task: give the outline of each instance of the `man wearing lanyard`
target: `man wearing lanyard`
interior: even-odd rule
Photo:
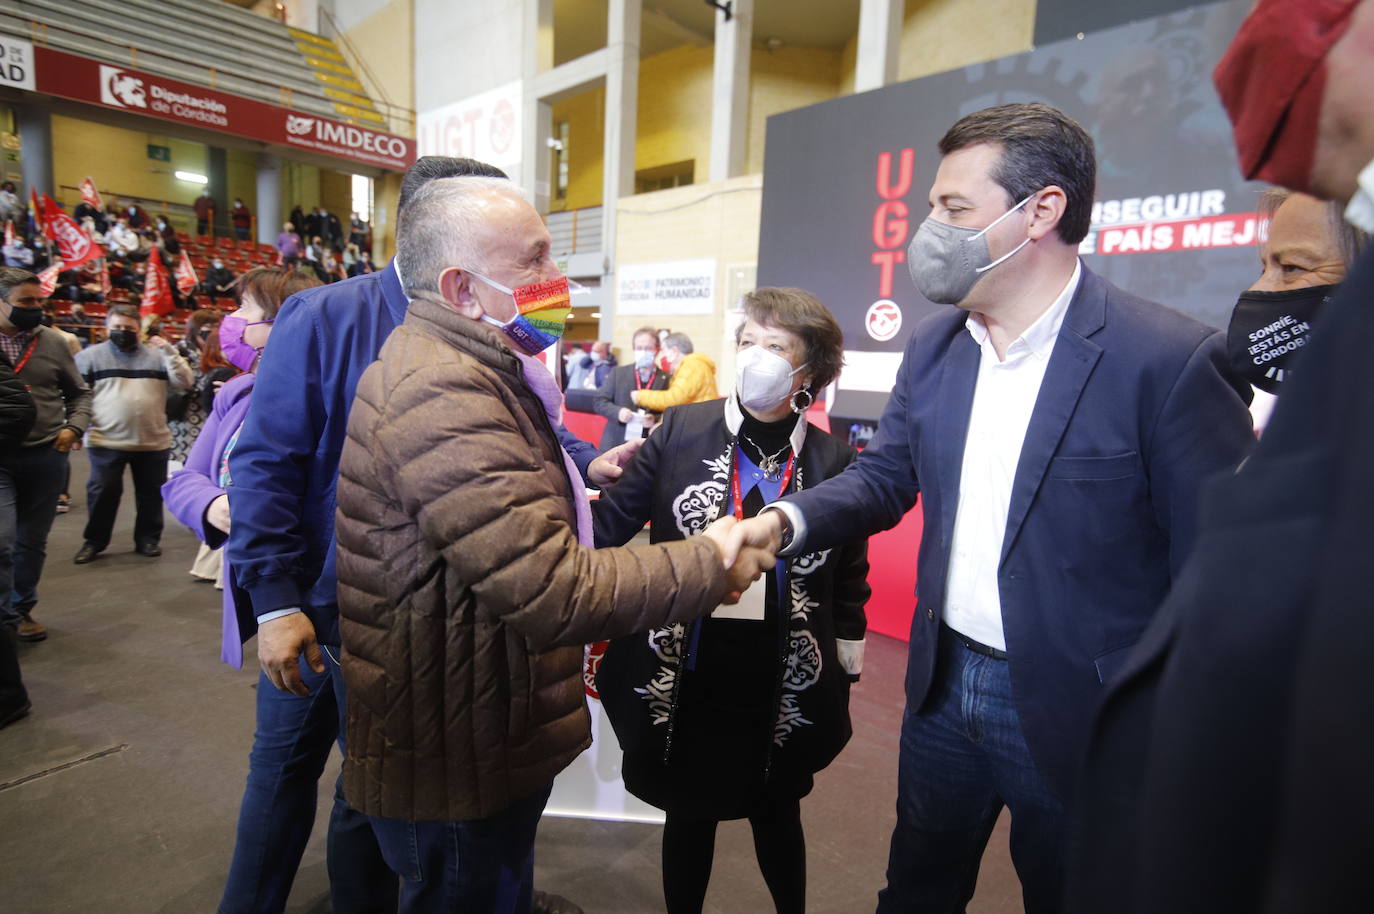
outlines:
[[[642,327],[634,332],[632,339],[634,359],[633,364],[617,366],[599,387],[593,402],[594,412],[608,419],[598,448],[604,452],[632,438],[641,438],[657,423],[657,414],[637,410],[633,400],[633,392],[640,390],[665,390],[669,384],[669,375],[656,365],[659,352],[658,332],[652,327]]]
[[[69,450],[78,449],[91,414],[91,394],[60,334],[41,326],[43,297],[37,276],[19,268],[0,268],[0,353],[28,387],[37,411],[36,422],[20,447],[0,458],[0,622],[12,629],[21,641],[40,641],[47,637],[46,628],[32,619],[31,612],[38,599],[36,591],[44,561],[47,536],[56,513],[58,498],[65,482]]]

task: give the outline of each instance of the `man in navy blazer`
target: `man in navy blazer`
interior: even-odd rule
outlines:
[[[922,495],[925,526],[918,559],[917,611],[912,624],[899,769],[897,820],[879,912],[962,912],[972,896],[985,843],[1003,805],[1012,813],[1011,848],[1029,914],[1059,911],[1063,885],[1069,788],[1100,690],[1146,627],[1193,543],[1198,486],[1212,474],[1235,469],[1253,440],[1244,387],[1227,378],[1223,335],[1195,320],[1117,289],[1079,263],[1076,248],[1088,230],[1095,179],[1093,142],[1076,122],[1044,104],[1016,104],[981,110],[958,121],[940,142],[943,158],[931,191],[932,213],[913,238],[907,261],[918,290],[932,301],[954,304],[917,325],[911,336],[876,437],[853,465],[837,477],[779,503],[737,531],[737,540],[778,547],[784,555],[823,550],[894,526]]]
[[[236,583],[251,595],[262,675],[257,692],[257,731],[222,912],[255,910],[263,898],[285,898],[309,835],[315,808],[316,785],[336,738],[342,748],[345,717],[344,685],[340,665],[334,526],[338,466],[358,379],[378,354],[388,335],[403,322],[409,304],[393,259],[385,269],[295,294],[281,308],[257,376],[262,393],[247,415],[230,459],[232,525],[227,545]],[[383,859],[367,818],[348,807],[338,784],[329,826],[328,862],[334,911],[395,911],[398,881]],[[398,204],[398,219],[413,193],[431,179],[465,175],[507,177],[498,169],[470,159],[424,156],[407,172]],[[558,426],[559,438],[585,477],[596,483],[610,482],[629,453],[597,455],[597,449]],[[244,638],[252,634],[253,620],[245,620]]]

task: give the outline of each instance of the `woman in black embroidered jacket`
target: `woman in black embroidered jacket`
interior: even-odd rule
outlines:
[[[670,626],[612,642],[598,668],[597,687],[625,754],[623,772],[628,791],[667,813],[663,842],[664,891],[669,914],[700,913],[709,879],[718,820],[750,818],[760,865],[779,914],[805,910],[805,847],[798,802],[812,789],[813,774],[830,763],[849,740],[848,691],[861,666],[868,589],[865,541],[784,561],[732,606],[694,624]],[[856,454],[848,445],[806,421],[812,393],[834,379],[843,361],[842,332],[824,305],[804,290],[763,288],[744,296],[745,321],[737,332],[736,389],[728,398],[669,409],[621,480],[593,506],[597,546],[623,545],[649,521],[654,542],[694,536],[724,513],[750,517],[779,496],[836,476]]]

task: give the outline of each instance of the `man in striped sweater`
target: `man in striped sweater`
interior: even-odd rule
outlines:
[[[130,306],[112,306],[105,317],[109,340],[84,350],[76,356],[76,364],[93,392],[92,419],[88,435],[91,472],[87,487],[89,517],[84,533],[84,543],[72,561],[83,565],[93,560],[108,546],[123,490],[124,466],[130,467],[134,482],[136,514],[134,533],[135,551],[144,556],[159,556],[163,511],[160,487],[165,480],[172,437],[166,421],[166,400],[169,387],[183,389],[191,386],[193,376],[189,365],[163,337],[155,336],[140,344],[139,310]]]

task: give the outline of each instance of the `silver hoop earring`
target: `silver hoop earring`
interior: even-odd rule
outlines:
[[[790,407],[793,412],[797,414],[802,414],[806,412],[814,402],[814,398],[809,389],[809,385],[800,388],[790,397]],[[806,401],[804,405],[798,405],[797,399],[799,395],[805,395]]]

